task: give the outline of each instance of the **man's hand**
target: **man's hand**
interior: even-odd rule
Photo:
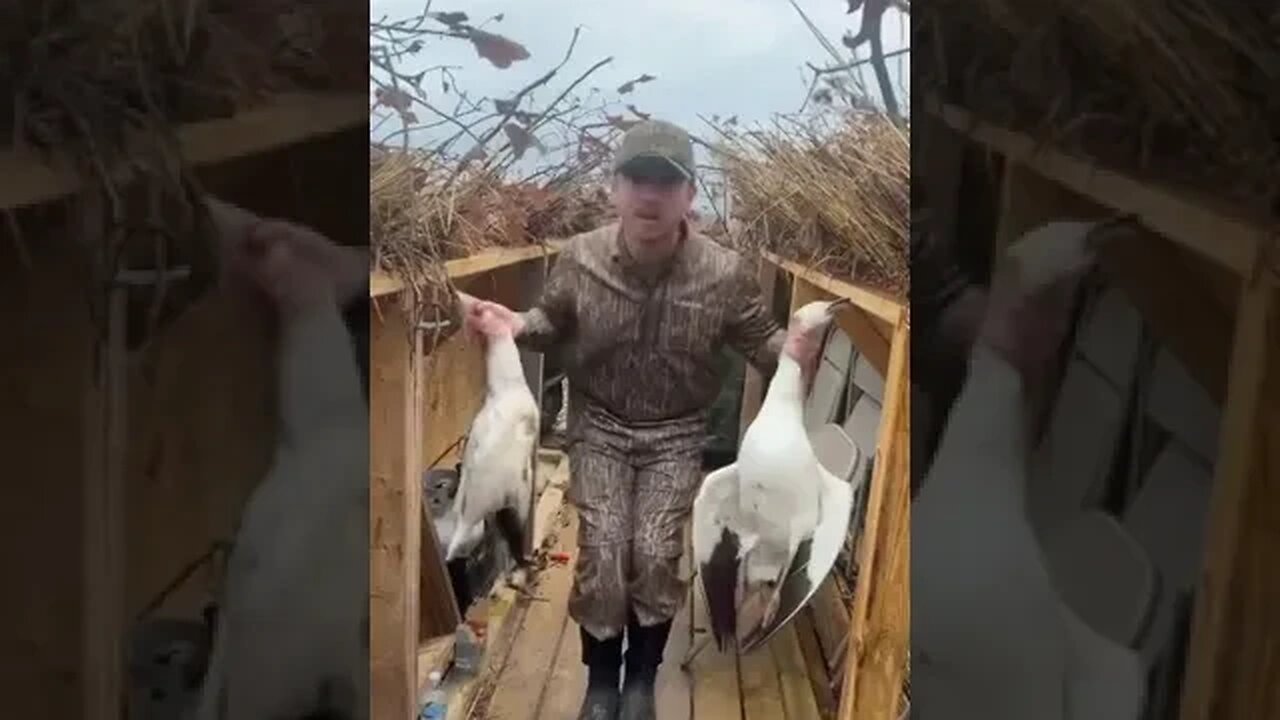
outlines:
[[[282,282],[293,282],[297,272],[281,270],[282,265],[296,268],[307,265],[307,275],[322,279],[333,287],[325,292],[340,304],[345,304],[364,291],[368,281],[369,260],[368,249],[342,246],[313,229],[287,220],[264,217],[209,196],[205,201],[218,235],[224,270],[230,279],[244,278],[269,294],[275,292],[272,276]],[[286,294],[311,293],[317,288],[304,289],[296,287],[288,291],[278,290]]]
[[[466,293],[458,292],[458,299],[464,327],[474,337],[488,337],[508,333],[513,337],[518,337],[524,328],[524,320],[519,314],[499,303],[480,299]]]

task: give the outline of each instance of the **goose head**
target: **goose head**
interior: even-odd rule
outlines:
[[[1132,217],[1126,216],[1099,222],[1057,221],[1043,224],[1023,234],[1007,249],[1005,260],[993,280],[979,339],[1017,369],[1027,387],[1038,388],[1052,372],[1071,326],[1072,312],[1081,280],[1097,264],[1099,252],[1106,244],[1133,233]]]
[[[810,302],[797,309],[790,318],[782,351],[784,355],[795,361],[807,374],[811,374],[817,360],[825,334],[840,309],[851,304],[848,299],[841,298],[835,300]]]

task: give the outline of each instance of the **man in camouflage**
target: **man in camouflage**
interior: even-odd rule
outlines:
[[[655,681],[673,619],[687,595],[688,582],[679,570],[686,524],[702,477],[701,458],[709,410],[720,389],[715,360],[726,343],[767,375],[775,367],[784,334],[767,311],[752,268],[738,255],[693,230],[686,220],[695,195],[693,148],[688,134],[670,123],[646,120],[627,132],[615,159],[613,195],[619,221],[570,239],[558,258],[539,304],[519,314],[500,305],[463,296],[462,304],[469,323],[486,309],[511,323],[518,342],[528,350],[561,352],[571,392],[567,436],[571,476],[568,496],[579,512],[579,552],[568,610],[580,627],[589,680],[580,720],[653,720]],[[623,635],[627,640],[625,681],[620,693]]]

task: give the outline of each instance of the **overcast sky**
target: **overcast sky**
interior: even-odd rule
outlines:
[[[504,20],[481,26],[524,44],[532,57],[503,71],[478,58],[470,43],[443,38],[431,43],[421,55],[400,65],[407,73],[437,65],[457,65],[458,82],[475,96],[508,97],[561,61],[576,26],[584,26],[573,58],[548,89],[557,94],[568,82],[596,62],[612,55],[613,62],[595,74],[583,87],[597,86],[608,91],[644,72],[658,77],[657,81],[639,86],[627,99],[643,111],[680,123],[696,134],[706,130],[697,115],[738,116],[746,125],[767,120],[773,113],[798,111],[804,100],[809,76],[804,63],[830,64],[834,63],[789,0],[434,0],[432,11],[466,11],[473,23],[502,12]],[[815,25],[847,59],[850,53],[838,41],[847,30],[856,29],[860,14],[846,15],[846,0],[796,0]],[[424,0],[371,0],[371,18],[397,20],[418,14]],[[883,24],[883,47],[888,52],[909,46],[909,20],[890,9]],[[909,91],[909,53],[888,60],[904,112]],[[874,98],[879,96],[870,68],[864,66],[864,82]],[[536,96],[545,103],[553,95]]]

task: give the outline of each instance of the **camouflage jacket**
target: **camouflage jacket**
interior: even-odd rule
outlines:
[[[687,228],[678,252],[664,268],[646,272],[632,261],[621,242],[617,223],[570,238],[556,261],[539,305],[523,313],[525,328],[518,341],[529,350],[559,351],[574,397],[586,400],[590,410],[629,426],[704,418],[719,391],[718,355],[726,343],[767,375],[774,369],[785,335],[766,308],[753,267],[738,254]]]

